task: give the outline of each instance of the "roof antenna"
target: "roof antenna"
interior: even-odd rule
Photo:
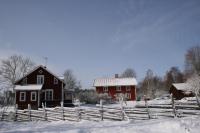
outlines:
[[[48,57],[44,57],[45,63],[44,69],[45,68],[47,67]]]

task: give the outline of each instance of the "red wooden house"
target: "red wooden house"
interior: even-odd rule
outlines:
[[[101,94],[106,93],[110,96],[111,96],[113,100],[116,100],[117,96],[121,95],[121,94],[125,95],[126,99],[129,100],[136,100],[136,88],[137,82],[135,78],[120,78],[117,77],[113,78],[103,78],[95,79],[94,82],[94,87],[95,87],[98,94]]]
[[[39,66],[37,67],[26,75],[17,81],[16,80],[14,91],[15,89],[15,99],[16,103],[20,109],[26,109],[30,103],[32,109],[37,109],[37,108],[42,106],[43,102],[45,106],[49,107],[60,106],[61,101],[63,101],[67,100],[72,102],[72,93],[69,93],[62,88],[64,88],[64,84],[63,80],[48,70],[45,66]],[[67,98],[69,99],[65,99],[65,97]]]

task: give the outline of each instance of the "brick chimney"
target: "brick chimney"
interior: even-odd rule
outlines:
[[[115,74],[115,78],[119,78],[119,75],[117,74]]]

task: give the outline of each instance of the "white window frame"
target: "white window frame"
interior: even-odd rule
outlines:
[[[55,76],[54,79],[54,84],[58,84],[58,80]]]
[[[44,75],[37,75],[37,84],[45,84],[44,83]],[[43,83],[42,83],[41,79],[43,78]]]
[[[108,86],[104,86],[103,88],[103,92],[108,92]]]
[[[117,92],[121,91],[121,86],[116,86],[116,91],[119,91]]]
[[[53,89],[46,89],[45,92],[45,100],[52,101],[53,101],[53,97],[54,99],[53,94]],[[51,100],[49,99],[47,99],[47,92],[48,92],[51,91],[52,92],[52,96]]]
[[[21,101],[26,101],[26,92],[20,92],[20,98],[19,96],[20,100]],[[24,99],[22,99],[22,94],[24,94]]]
[[[131,91],[131,86],[126,86],[126,91]]]
[[[31,92],[31,101],[37,101],[37,93],[35,92]],[[35,95],[35,99],[33,99],[33,93]]]

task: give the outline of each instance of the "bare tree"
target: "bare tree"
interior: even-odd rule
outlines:
[[[194,46],[187,50],[187,52],[185,56],[185,70],[187,75],[189,76],[195,73],[195,72],[199,74],[200,74],[200,46]]]
[[[79,83],[74,75],[72,70],[69,69],[65,71],[64,74],[65,89],[68,90],[75,90],[80,88],[81,87],[80,82]]]
[[[154,88],[153,83],[153,79],[154,75],[152,70],[150,69],[148,69],[146,74],[145,81],[147,85],[146,97],[147,96],[152,98],[153,96],[153,88],[154,90],[153,86]]]
[[[189,85],[189,87],[193,93],[194,93],[199,107],[200,107],[200,102],[198,97],[200,93],[200,76],[196,74],[195,74],[190,78],[189,78],[187,82]]]
[[[152,94],[153,98],[155,98],[159,96],[160,96],[165,93],[163,90],[163,83],[161,78],[155,75],[153,78],[153,86],[155,87],[152,87]]]
[[[153,72],[151,69],[148,69],[146,73],[146,75],[143,81],[142,87],[143,89],[143,94],[150,98],[151,97],[152,97],[153,82],[153,75],[154,77]]]
[[[160,89],[164,87],[161,86],[163,86],[162,79],[159,77],[155,75],[154,74],[152,70],[150,69],[148,69],[146,73],[146,75],[144,79],[144,80],[139,83],[140,90],[139,92],[141,96],[143,95],[144,97],[144,95],[151,99],[156,97],[157,96],[161,95],[162,92],[163,94],[163,90]]]
[[[14,85],[16,81],[17,80],[24,76],[29,71],[34,67],[35,63],[29,59],[29,58],[18,55],[13,55],[8,58],[3,60],[1,60],[0,73],[0,86],[2,90],[3,88],[5,95],[5,104],[7,105],[9,103],[13,103],[14,99],[14,94],[11,92],[9,91],[14,91]]]
[[[2,83],[9,88],[12,88],[13,91],[15,81],[24,76],[29,71],[33,68],[35,64],[34,62],[30,60],[30,58],[25,57],[18,55],[13,55],[8,58],[1,61],[0,72],[0,82]]]
[[[136,79],[136,72],[133,70],[135,69],[127,68],[121,75],[120,77],[124,77],[122,78],[129,77],[135,77]]]
[[[172,83],[180,83],[184,82],[184,76],[181,71],[180,71],[178,67],[171,67],[169,71],[167,71],[165,76],[164,79],[165,89],[168,90],[169,90],[170,86],[171,88]]]

